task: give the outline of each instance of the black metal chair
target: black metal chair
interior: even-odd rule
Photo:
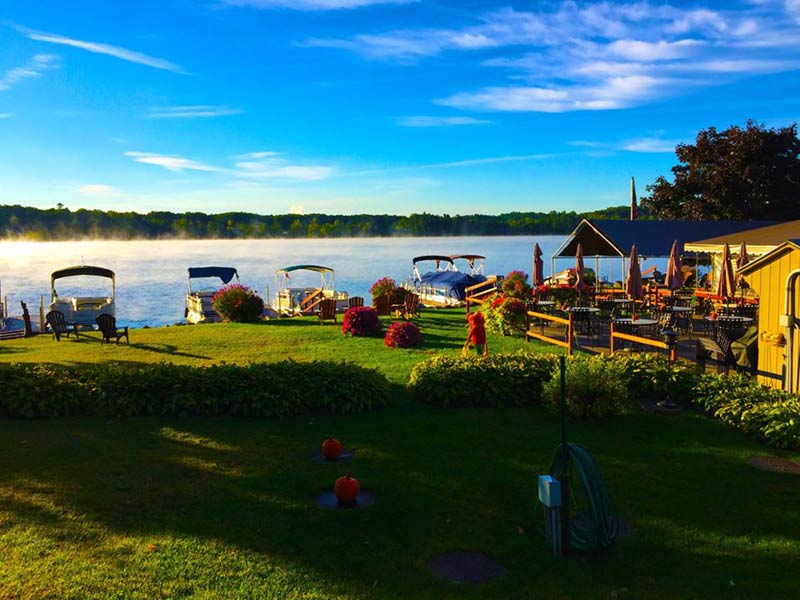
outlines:
[[[114,316],[105,313],[98,315],[95,319],[102,336],[102,343],[110,342],[113,338],[117,345],[120,339],[125,338],[126,342],[129,343],[129,338],[128,327],[118,328],[116,324],[116,320]]]

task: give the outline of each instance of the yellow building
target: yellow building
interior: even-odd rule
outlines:
[[[800,334],[797,329],[800,324],[800,239],[786,241],[741,269],[739,273],[756,292],[760,298],[758,318],[759,341],[758,378],[764,384],[797,393],[800,389]]]

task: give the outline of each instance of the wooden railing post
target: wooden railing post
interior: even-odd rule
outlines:
[[[615,339],[614,335],[615,333],[615,325],[613,321],[612,321],[610,325],[610,354],[613,354],[615,351]]]
[[[569,316],[568,331],[567,330],[568,340],[567,354],[570,358],[573,353],[573,344],[574,346],[573,337],[573,325],[574,313],[570,312]]]

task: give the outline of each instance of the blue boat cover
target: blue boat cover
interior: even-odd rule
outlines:
[[[228,284],[237,274],[237,269],[230,267],[219,267],[212,266],[208,267],[197,267],[188,269],[190,279],[193,278],[218,277],[224,284]]]
[[[446,296],[460,300],[466,300],[465,288],[486,281],[486,277],[481,275],[471,275],[463,272],[447,271],[427,272],[421,276],[421,284],[426,285],[445,290]]]

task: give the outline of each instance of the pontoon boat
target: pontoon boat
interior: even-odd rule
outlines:
[[[47,311],[57,310],[63,313],[67,323],[83,326],[94,326],[96,317],[101,314],[108,314],[115,317],[115,273],[109,269],[95,266],[75,266],[52,272],[51,277],[51,301]],[[110,279],[111,285],[110,295],[98,296],[79,296],[59,295],[55,286],[56,281],[61,279],[79,276],[85,276],[105,278]]]
[[[324,299],[335,299],[337,311],[344,311],[348,306],[348,293],[335,290],[335,281],[334,270],[328,267],[316,265],[294,265],[276,271],[275,279],[276,291],[273,307],[280,315],[291,315],[312,314],[318,310],[319,303]],[[296,277],[298,271],[307,271],[316,273],[319,278],[319,286],[298,284],[292,281],[292,277]]]
[[[452,306],[461,306],[465,304],[467,296],[466,289],[486,281],[487,277],[482,274],[484,257],[479,255],[455,255],[451,256],[437,255],[425,255],[412,258],[413,273],[411,282],[407,282],[406,287],[414,290],[419,294],[421,303],[427,306],[441,307]],[[455,262],[458,259],[466,259],[470,269],[469,273],[459,271]],[[424,262],[434,262],[435,270],[421,273],[418,264]]]
[[[197,324],[203,322],[218,322],[222,320],[212,307],[212,297],[221,287],[228,284],[235,278],[238,283],[239,278],[237,270],[231,267],[224,267],[209,266],[188,268],[188,285],[186,299],[185,319],[190,323]]]

